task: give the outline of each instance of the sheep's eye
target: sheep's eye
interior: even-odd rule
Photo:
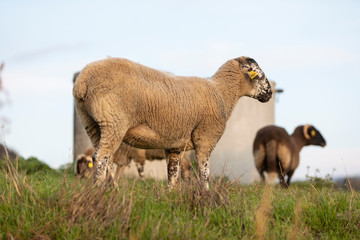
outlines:
[[[314,130],[311,131],[311,136],[314,137],[316,136],[316,131]]]
[[[250,78],[253,79],[258,75],[258,73],[254,71],[250,71]]]
[[[91,162],[89,162],[88,165],[89,168],[92,168],[93,167],[93,163]]]

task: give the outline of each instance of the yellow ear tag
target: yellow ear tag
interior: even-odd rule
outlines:
[[[314,137],[315,137],[316,133],[316,131],[314,130],[311,131],[311,136]]]
[[[259,74],[257,72],[251,71],[250,70],[250,75],[251,79],[253,79]]]
[[[88,167],[91,168],[93,167],[93,163],[91,162],[89,162]]]

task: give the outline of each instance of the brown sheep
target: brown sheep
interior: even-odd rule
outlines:
[[[292,175],[299,164],[299,153],[304,146],[311,145],[325,146],[326,142],[320,132],[316,128],[311,125],[306,125],[304,126],[298,126],[294,131],[292,135],[288,134],[285,129],[277,126],[267,126],[259,130],[256,135],[253,145],[253,150],[255,165],[261,177],[262,182],[265,182],[264,172],[267,172],[268,176],[266,181],[269,183],[274,183],[277,177],[279,177],[281,185],[285,187],[289,186]],[[285,182],[285,175],[287,175],[287,182]]]
[[[152,149],[164,149],[168,166],[168,184],[171,189],[177,182],[179,175],[179,158],[181,151],[194,149],[198,163],[200,179],[204,187],[208,190],[208,185],[210,170],[209,162],[210,155],[224,131],[229,117],[239,98],[243,96],[251,97],[263,102],[268,101],[272,95],[271,87],[265,75],[254,59],[246,57],[240,57],[228,61],[220,67],[211,79],[175,76],[139,64],[126,59],[116,58],[109,58],[88,64],[80,73],[75,83],[73,91],[77,112],[96,150],[94,157],[96,165],[95,182],[99,185],[105,184],[107,178],[112,178],[112,156],[123,141],[127,144],[137,148]]]
[[[123,143],[120,147],[115,153],[113,157],[113,163],[115,163],[117,167],[115,170],[116,172],[115,176],[118,177],[125,167],[129,165],[132,159],[135,162],[138,172],[140,178],[144,178],[144,165],[146,159],[150,161],[157,160],[161,160],[165,159],[164,150],[160,149],[140,149],[132,147]],[[90,178],[94,174],[93,167],[93,162],[92,157],[95,151],[93,147],[81,154],[77,157],[75,163],[75,174],[81,178]],[[182,179],[187,180],[190,178],[190,172],[191,166],[190,157],[190,153],[188,150],[184,155],[180,162],[181,172]]]

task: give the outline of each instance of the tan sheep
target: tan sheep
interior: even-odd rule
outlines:
[[[93,174],[93,164],[92,157],[95,151],[95,149],[93,148],[91,148],[87,150],[82,154],[79,154],[76,158],[74,167],[75,175],[81,178],[90,178]]]
[[[140,178],[144,178],[144,168],[145,160],[153,161],[154,160],[161,160],[165,159],[164,150],[160,149],[140,149],[132,147],[126,144],[122,143],[119,149],[115,153],[113,157],[113,163],[116,164],[115,177],[119,177],[124,168],[130,164],[131,160],[135,162],[139,176]],[[75,175],[81,178],[90,178],[94,174],[93,167],[93,162],[92,157],[95,151],[95,148],[90,148],[82,154],[78,155],[75,162]],[[190,152],[188,151],[184,153],[184,154],[180,162],[181,172],[182,179],[189,180],[190,176],[191,163],[190,160]]]
[[[299,153],[304,146],[311,145],[316,145],[324,147],[326,145],[326,141],[318,130],[311,125],[298,126],[294,131],[292,135],[288,134],[285,129],[280,127],[271,125],[258,130],[253,145],[253,150],[255,165],[261,177],[262,182],[265,182],[265,177],[264,172],[267,172],[268,176],[266,182],[271,184],[275,183],[277,177],[279,177],[281,185],[285,187],[289,186],[292,175],[299,164]],[[287,181],[285,181],[285,177],[287,174]]]
[[[170,188],[176,184],[179,176],[179,156],[181,151],[194,149],[198,163],[200,179],[204,187],[208,189],[208,185],[210,170],[209,162],[210,155],[224,131],[232,111],[240,97],[245,96],[257,99],[261,102],[266,102],[271,98],[272,92],[271,87],[265,75],[254,59],[246,57],[240,57],[228,61],[220,67],[211,79],[175,76],[139,64],[126,59],[116,58],[109,58],[88,64],[80,73],[74,85],[73,93],[78,114],[96,150],[94,157],[96,164],[95,183],[104,184],[107,177],[111,178],[115,176],[107,176],[107,172],[113,173],[112,156],[123,141],[127,144],[138,148],[151,149],[165,149],[168,172],[168,184]]]

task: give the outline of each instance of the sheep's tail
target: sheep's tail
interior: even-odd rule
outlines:
[[[80,72],[80,75],[78,76],[74,85],[73,91],[73,95],[76,99],[80,100],[84,100],[84,99],[86,96],[88,87],[88,83],[87,78],[83,77],[83,76]]]

